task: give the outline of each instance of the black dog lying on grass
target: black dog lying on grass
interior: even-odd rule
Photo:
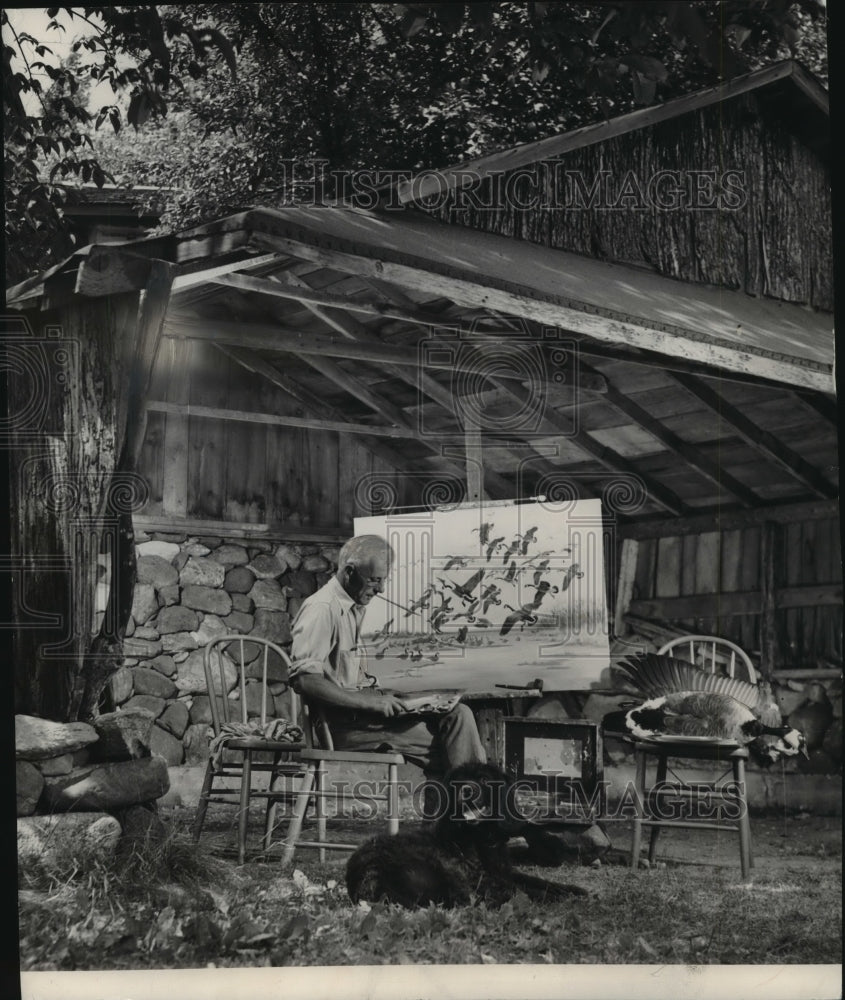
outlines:
[[[528,843],[534,863],[549,865],[562,863],[564,851],[562,841],[521,817],[515,806],[513,786],[504,771],[490,765],[474,764],[454,768],[445,778],[447,809],[431,830],[402,832],[393,836],[379,836],[362,845],[351,855],[346,868],[347,890],[352,901],[393,902],[409,908],[436,903],[450,908],[482,900],[491,906],[500,906],[520,890],[537,900],[555,900],[590,894],[578,886],[552,883],[514,870],[508,852],[508,839],[522,835]]]

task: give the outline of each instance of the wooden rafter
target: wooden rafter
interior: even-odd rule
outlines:
[[[440,442],[427,437],[406,416],[400,409],[373,392],[363,380],[346,372],[329,359],[308,355],[301,355],[302,360],[309,364],[345,391],[350,393],[373,409],[390,424],[405,432],[399,435],[390,435],[416,440],[437,457],[440,465],[452,471],[458,470],[463,474],[461,466],[452,460],[443,456]],[[503,496],[509,496],[513,489],[512,485],[503,477],[491,471],[487,477],[489,483]],[[405,459],[399,459],[398,468],[403,468],[408,464]]]
[[[300,417],[255,411],[246,411],[230,408],[168,402],[163,400],[149,400],[146,406],[147,410],[185,416],[241,422],[277,425],[372,436],[399,439],[407,439],[413,436],[411,432],[401,428],[322,419],[310,417]]]
[[[306,305],[307,309],[322,321],[343,334],[341,338],[297,331],[285,324],[253,323],[201,318],[197,314],[170,310],[168,314],[165,336],[181,337],[262,350],[364,361],[377,365],[384,371],[420,388],[433,399],[442,403],[449,391],[425,372],[417,372],[419,361],[415,345],[397,346],[386,344],[366,327],[350,317],[337,311]],[[458,357],[453,362],[438,364],[435,357],[426,364],[433,369],[482,374],[486,371],[483,365]],[[598,373],[586,377],[581,388],[587,391],[604,392],[606,378]],[[353,340],[345,330],[357,331]]]
[[[728,490],[743,506],[754,507],[759,505],[760,499],[754,492],[729,474],[716,462],[712,461],[695,446],[686,442],[671,431],[655,417],[642,408],[609,382],[605,399],[659,441],[683,462],[690,466],[721,489]]]
[[[415,365],[414,369],[392,364],[382,365],[382,370],[421,391],[452,416],[456,401],[452,391],[418,368],[418,353],[412,355]],[[336,309],[327,309],[307,302],[306,306],[312,314],[338,331],[352,343],[365,344],[379,351],[383,346],[378,337],[354,318]],[[477,479],[477,470],[483,467],[483,436],[481,427],[474,427],[470,436],[473,457],[467,456],[468,470],[472,465],[471,476],[468,471],[468,486],[469,492],[480,495],[483,488],[483,479],[472,488],[469,484],[469,479]],[[544,473],[559,472],[558,468],[548,461],[543,453],[530,448],[529,453],[537,458],[539,472]],[[304,278],[288,273],[284,279],[297,287],[308,287]],[[485,374],[485,370],[476,366],[462,366],[457,361],[452,370],[469,370]],[[525,457],[525,453],[511,453],[517,469]],[[406,346],[405,355],[409,353]]]
[[[712,411],[752,448],[787,471],[790,475],[820,497],[831,498],[837,495],[837,490],[822,474],[799,455],[768,432],[760,428],[734,406],[726,401],[720,394],[699,379],[682,373],[673,373],[672,378]]]
[[[265,378],[299,403],[304,414],[344,423],[348,422],[347,414],[325,403],[320,403],[319,414],[313,403],[313,395],[287,374],[281,372],[272,364],[253,352],[242,348],[219,344],[215,347],[242,367]],[[401,470],[407,466],[407,456],[386,445],[383,439],[370,435],[363,438],[365,444],[372,453],[386,461],[391,467]]]

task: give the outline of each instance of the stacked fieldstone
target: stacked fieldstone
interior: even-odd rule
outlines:
[[[63,856],[101,855],[116,849],[123,833],[132,837],[158,823],[154,803],[169,790],[167,762],[150,751],[150,736],[153,726],[153,714],[139,708],[129,711],[104,714],[92,723],[60,723],[24,715],[16,715],[16,776],[19,860],[24,863],[35,858],[46,864]]]
[[[229,634],[266,638],[288,650],[291,639],[291,623],[304,599],[325,583],[336,568],[338,547],[251,540],[236,541],[173,534],[136,532],[138,574],[130,621],[124,646],[125,663],[110,681],[113,703],[123,712],[142,707],[155,717],[150,739],[151,750],[172,765],[199,763],[207,758],[211,707],[203,665],[203,649],[214,637]],[[245,642],[247,715],[250,719],[261,714],[262,686],[258,644]],[[286,677],[282,663],[269,660],[267,702],[276,715],[284,716],[283,699]],[[242,718],[235,663],[224,654],[214,669],[217,679],[220,663],[233,718]]]

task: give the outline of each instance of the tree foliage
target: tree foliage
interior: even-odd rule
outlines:
[[[234,76],[236,67],[234,48],[215,26],[200,26],[181,16],[175,7],[163,17],[154,5],[125,7],[45,8],[47,41],[16,29],[6,10],[2,11],[7,280],[18,280],[35,268],[50,265],[68,249],[61,209],[68,191],[60,182],[69,178],[102,186],[108,177],[93,149],[92,132],[108,122],[116,133],[124,120],[137,128],[152,117],[165,115],[168,101],[184,79],[204,76],[212,53],[222,58]],[[50,41],[67,33],[66,20],[71,27],[85,25],[90,33],[73,41],[71,58],[56,66]],[[93,112],[87,104],[90,84],[107,83],[115,99]],[[51,81],[46,89],[39,78],[43,75]]]
[[[7,237],[20,251],[15,259],[30,270],[56,238],[64,189],[54,183],[56,176],[100,183],[107,177],[160,187],[167,193],[164,228],[181,227],[255,203],[282,204],[320,192],[311,171],[327,175],[321,191],[333,195],[332,171],[377,170],[413,171],[448,164],[566,130],[692,91],[792,54],[822,77],[826,74],[823,6],[816,0],[631,1],[623,3],[598,2],[220,4],[85,9],[85,17],[101,20],[100,32],[84,43],[94,58],[56,77],[57,114],[27,117],[19,107],[12,114],[12,221],[7,193]],[[129,98],[87,114],[73,86],[105,78]],[[34,83],[32,73],[8,71],[12,101]],[[45,179],[42,167],[51,156],[55,175]],[[122,120],[143,130],[126,138]]]

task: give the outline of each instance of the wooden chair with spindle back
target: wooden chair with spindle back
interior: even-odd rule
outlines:
[[[746,786],[745,764],[749,755],[744,747],[728,745],[724,741],[700,739],[693,742],[665,737],[659,742],[634,740],[636,767],[635,779],[637,815],[634,820],[631,865],[636,868],[639,863],[643,826],[650,827],[648,858],[650,864],[654,863],[660,830],[664,828],[715,829],[738,832],[742,878],[747,879],[753,866]],[[757,674],[747,653],[730,640],[704,635],[691,635],[673,638],[658,650],[658,655],[675,656],[713,674],[726,673],[728,677],[756,684]],[[733,779],[728,787],[720,780],[688,784],[673,774],[674,782],[667,782],[669,758],[691,759],[717,763],[727,767]],[[710,809],[715,799],[732,804],[737,814],[736,822],[694,820],[699,804],[706,803]],[[661,804],[671,800],[686,800],[690,816],[686,819],[667,819],[662,817]],[[647,765],[650,758],[656,758],[656,780],[650,787],[647,781]],[[650,818],[646,817],[646,806],[657,807],[650,809]]]
[[[239,708],[237,722],[263,729],[276,713],[276,700],[271,713],[269,683],[282,683],[281,716],[302,729],[303,739],[295,744],[256,735],[233,735],[225,744],[225,750],[209,758],[193,828],[194,841],[201,837],[209,802],[238,804],[238,862],[245,860],[250,802],[259,797],[267,802],[263,843],[265,854],[271,849],[278,803],[292,803],[282,861],[289,864],[297,847],[318,849],[321,862],[325,860],[327,850],[353,850],[359,845],[328,840],[325,801],[359,800],[369,807],[375,801],[386,801],[388,833],[398,833],[399,815],[398,790],[398,766],[404,759],[401,754],[386,752],[335,751],[326,719],[319,706],[308,707],[288,683],[291,660],[275,642],[250,636],[224,635],[210,641],[204,651],[204,669],[211,705],[213,735],[218,738],[232,720],[233,704]],[[354,780],[350,793],[327,787],[328,764],[372,767],[376,765],[386,769],[385,793],[356,794]],[[262,682],[260,714],[250,716],[248,693],[251,679]],[[313,808],[317,834],[314,840],[301,839],[301,830],[310,804]],[[225,674],[227,661],[236,668],[239,705],[225,696],[231,685]],[[253,775],[260,772],[270,772],[266,789],[253,788]],[[214,788],[224,779],[239,779],[239,788]],[[272,754],[272,761],[255,761],[256,754]],[[258,657],[253,658],[250,643],[260,646]]]

